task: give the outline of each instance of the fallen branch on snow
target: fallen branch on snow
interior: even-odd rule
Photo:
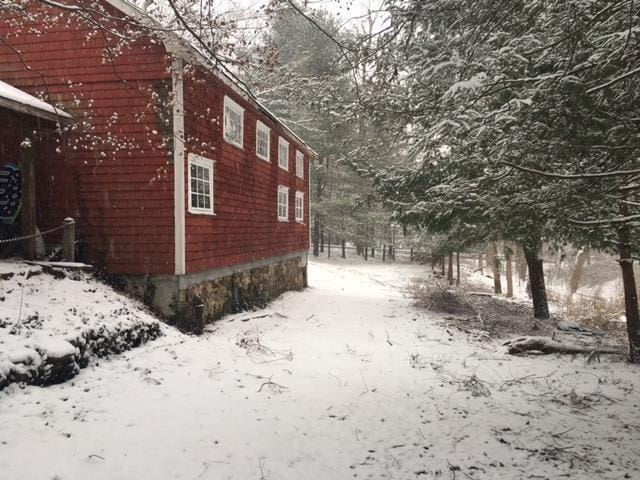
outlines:
[[[618,354],[623,353],[618,350],[612,349],[603,349],[584,347],[573,344],[560,342],[547,337],[537,337],[532,336],[528,337],[520,337],[502,344],[508,347],[508,354],[520,354],[528,352],[539,352],[543,354],[551,354],[555,353],[564,354],[591,354],[595,352],[599,354]]]

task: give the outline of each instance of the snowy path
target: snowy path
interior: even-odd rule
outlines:
[[[640,478],[640,396],[638,368],[621,364],[599,363],[587,366],[582,358],[512,358],[495,343],[470,343],[461,333],[436,325],[437,317],[414,309],[399,288],[420,271],[420,267],[403,265],[313,263],[309,271],[312,288],[302,293],[288,293],[269,307],[272,316],[242,321],[242,315],[216,323],[211,332],[199,338],[183,336],[168,329],[165,338],[85,370],[71,383],[42,389],[10,387],[0,394],[0,476],[1,480],[71,479],[234,479],[279,480],[368,478],[419,479],[571,478],[580,479]]]

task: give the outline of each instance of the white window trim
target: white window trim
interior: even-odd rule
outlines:
[[[296,222],[301,223],[305,222],[304,221],[304,192],[297,191],[295,195],[296,203],[294,203],[294,207],[295,211],[294,213]],[[302,217],[298,217],[298,215],[297,200],[300,198],[302,201],[301,209],[302,213]]]
[[[224,99],[223,122],[223,137],[227,143],[234,145],[242,149],[244,140],[244,115],[245,109],[238,104],[229,97],[225,95]],[[227,108],[228,108],[238,114],[242,120],[241,126],[241,130],[240,141],[238,142],[233,141],[227,138],[226,132],[227,128],[226,118],[225,112]]]
[[[288,141],[281,137],[279,137],[278,142],[278,166],[282,169],[288,171],[289,169],[289,161],[290,145]],[[282,166],[280,159],[280,147],[282,146],[286,146],[287,151],[286,160],[286,166]]]
[[[278,221],[285,222],[289,222],[289,187],[279,185],[277,195],[277,213]],[[287,195],[286,210],[286,216],[280,216],[280,193],[284,191]]]
[[[301,151],[297,150],[296,151],[296,176],[302,179],[304,179],[304,155]],[[298,168],[299,164],[299,160],[301,160],[300,168]]]
[[[189,213],[194,214],[215,216],[214,207],[214,169],[215,161],[190,152],[188,158],[188,173],[187,177],[188,181],[188,209]],[[192,205],[191,197],[192,193],[191,182],[191,164],[209,169],[210,195],[210,203],[211,207],[210,209],[194,207]]]
[[[271,137],[271,133],[270,128],[263,123],[259,120],[257,120],[256,125],[256,153],[257,157],[262,159],[270,163],[270,150],[271,146],[270,143]],[[267,155],[265,156],[261,155],[258,151],[258,133],[261,131],[267,133]]]

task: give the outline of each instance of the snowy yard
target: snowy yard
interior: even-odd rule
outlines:
[[[10,386],[0,393],[0,476],[3,480],[58,479],[237,479],[278,480],[372,478],[415,479],[486,479],[555,478],[600,479],[640,478],[640,393],[637,366],[607,361],[587,365],[583,357],[511,357],[497,341],[474,342],[457,330],[447,330],[435,314],[415,309],[403,294],[403,285],[427,269],[417,265],[346,262],[313,262],[309,269],[310,288],[304,292],[286,294],[264,311],[230,316],[211,326],[203,337],[184,336],[166,326],[164,336],[141,347],[85,368],[72,382],[46,388]]]

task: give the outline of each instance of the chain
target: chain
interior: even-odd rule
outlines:
[[[9,243],[22,241],[32,239],[37,237],[46,235],[53,232],[63,229],[68,225],[64,224],[41,232],[39,232],[29,235],[7,239],[0,239],[0,245]]]

